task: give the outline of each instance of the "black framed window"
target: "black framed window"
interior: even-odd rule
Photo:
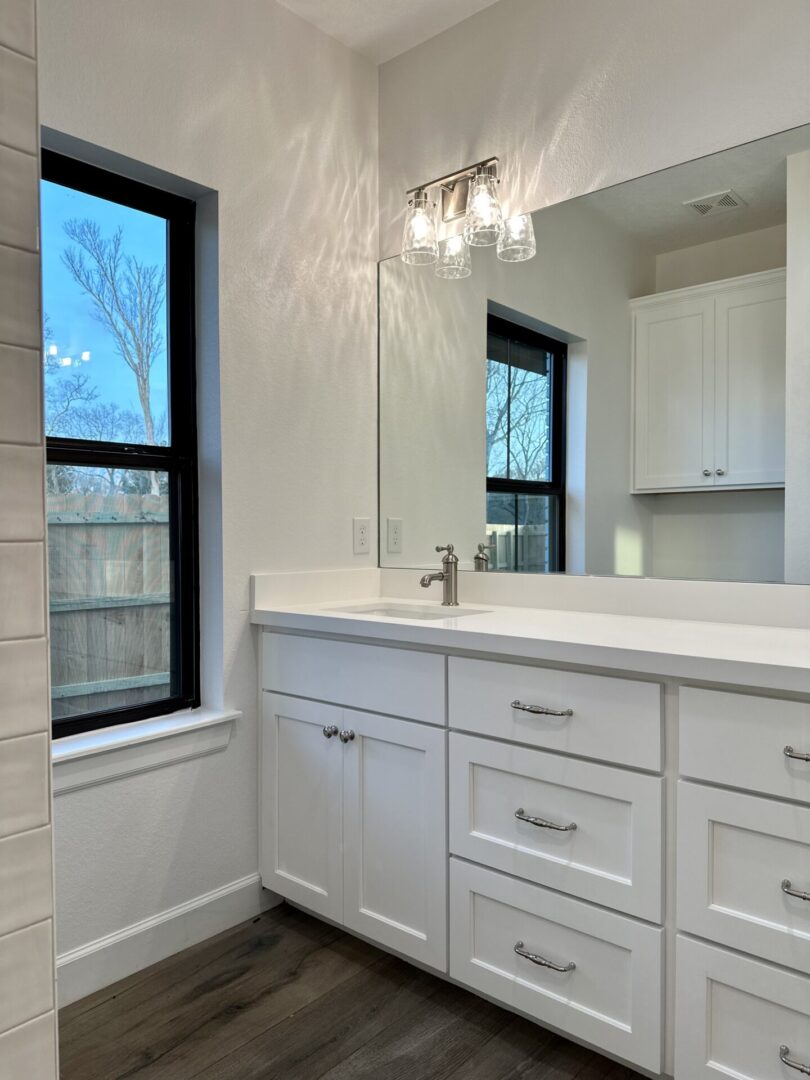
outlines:
[[[55,737],[145,718],[199,704],[197,449],[194,337],[194,202],[50,151],[42,151],[41,226],[47,499],[53,732]]]
[[[567,350],[566,344],[492,314],[488,315],[486,415],[487,435],[487,531],[492,569],[532,572],[559,572],[565,570],[565,389]]]

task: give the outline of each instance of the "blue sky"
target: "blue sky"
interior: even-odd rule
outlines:
[[[98,392],[98,402],[114,403],[141,416],[134,375],[116,351],[112,337],[94,317],[92,301],[75,282],[62,261],[62,254],[70,242],[64,231],[64,223],[73,218],[88,218],[97,222],[104,236],[110,237],[120,225],[123,230],[125,253],[145,263],[164,267],[166,262],[166,224],[165,219],[43,180],[41,187],[43,309],[50,332],[45,342],[45,348],[56,346],[58,359],[71,359],[51,380],[78,370],[89,378]],[[153,415],[156,419],[167,410],[167,364],[165,351],[154,362],[151,377],[151,398]],[[82,353],[89,354],[89,359],[82,360]],[[165,305],[161,316],[165,321]]]

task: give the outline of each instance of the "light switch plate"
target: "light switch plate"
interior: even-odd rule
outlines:
[[[387,520],[387,551],[391,554],[398,554],[402,552],[402,519],[389,517]]]
[[[353,548],[354,554],[362,555],[370,553],[370,519],[355,517],[353,520]]]

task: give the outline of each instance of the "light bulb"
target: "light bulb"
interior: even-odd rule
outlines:
[[[455,280],[470,276],[472,271],[469,248],[461,234],[449,237],[440,242],[438,262],[434,272],[438,277]]]
[[[530,259],[536,254],[536,243],[531,215],[526,214],[516,216],[505,221],[502,235],[497,244],[497,258],[506,262],[518,262]]]
[[[409,202],[404,226],[401,257],[404,262],[411,265],[426,265],[436,262],[438,255],[438,248],[434,215],[435,204],[430,203],[426,193],[421,190],[415,193]]]
[[[471,246],[490,246],[497,243],[503,233],[503,216],[497,193],[497,180],[493,166],[483,166],[470,181],[468,191],[466,215],[463,233],[465,241]]]

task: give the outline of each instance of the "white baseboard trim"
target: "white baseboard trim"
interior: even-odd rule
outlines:
[[[281,902],[281,897],[262,889],[258,873],[254,873],[65,953],[57,956],[57,987],[59,1008],[64,1006],[242,922]]]

